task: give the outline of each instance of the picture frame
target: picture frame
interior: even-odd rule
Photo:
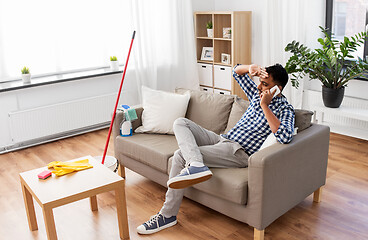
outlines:
[[[209,61],[213,61],[213,47],[203,47],[202,49],[201,60]]]
[[[231,28],[229,27],[225,27],[227,28],[223,28],[223,38],[227,39],[231,39]]]
[[[230,54],[222,53],[221,54],[221,63],[228,64],[230,64]]]

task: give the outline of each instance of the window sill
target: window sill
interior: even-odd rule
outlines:
[[[40,86],[65,82],[80,80],[88,78],[97,77],[115,74],[121,74],[123,71],[123,66],[120,66],[118,71],[111,71],[109,67],[105,67],[92,70],[84,71],[69,73],[58,74],[49,76],[37,77],[32,78],[30,83],[23,83],[22,80],[12,81],[0,83],[0,92],[4,92],[22,89]]]

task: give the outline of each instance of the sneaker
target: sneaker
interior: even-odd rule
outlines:
[[[207,180],[211,178],[212,177],[212,173],[208,167],[207,166],[199,167],[190,166],[183,169],[178,176],[172,178],[168,180],[167,185],[169,187],[175,189],[180,189],[188,187],[193,185]]]
[[[151,217],[150,220],[137,227],[137,232],[140,234],[151,234],[162,230],[175,225],[177,222],[176,216],[173,216],[169,218],[164,217],[161,213],[159,213]]]

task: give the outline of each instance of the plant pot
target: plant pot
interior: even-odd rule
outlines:
[[[213,29],[207,29],[207,33],[208,37],[213,38]]]
[[[110,69],[113,71],[118,71],[119,69],[119,65],[118,61],[110,61]]]
[[[22,74],[22,79],[23,83],[26,83],[24,84],[29,83],[31,82],[31,74]]]
[[[344,93],[345,87],[340,87],[342,88],[336,89],[328,88],[324,86],[322,86],[322,95],[323,101],[325,106],[331,108],[337,108],[341,105],[344,95]]]

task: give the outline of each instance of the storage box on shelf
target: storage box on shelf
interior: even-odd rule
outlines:
[[[200,90],[203,91],[210,92],[208,93],[213,93],[214,91],[215,90],[211,87],[200,86]]]
[[[231,95],[231,92],[226,90],[214,89],[213,88],[213,92],[216,93],[226,95]]]
[[[239,85],[235,81],[232,76],[232,67],[237,64],[251,64],[251,11],[215,11],[213,12],[195,12],[194,16],[195,20],[195,30],[197,53],[197,59],[198,67],[201,89],[208,91],[210,88],[214,92],[222,94],[234,94],[246,99],[246,97]],[[212,59],[201,59],[202,53],[204,47],[208,47],[212,48]],[[208,37],[206,25],[210,20],[213,25],[213,37]],[[226,61],[222,61],[222,54],[229,59]]]
[[[225,89],[231,90],[232,68],[228,66],[214,65],[214,85],[216,88]]]
[[[212,87],[213,85],[212,77],[213,75],[213,68],[212,64],[202,63],[198,63],[198,68],[200,84],[201,86]]]

